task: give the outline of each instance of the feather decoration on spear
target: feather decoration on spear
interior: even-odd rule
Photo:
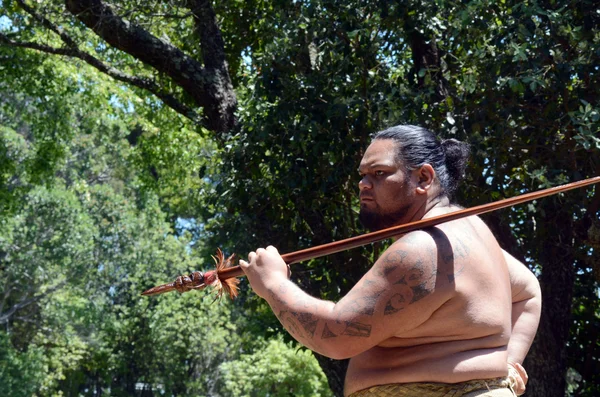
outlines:
[[[232,300],[238,295],[238,289],[239,279],[234,277],[226,278],[219,275],[219,273],[232,266],[232,262],[236,254],[234,254],[225,259],[223,252],[217,247],[216,257],[212,257],[216,264],[216,269],[205,272],[195,271],[187,275],[179,276],[171,283],[160,285],[143,292],[142,295],[156,295],[176,290],[181,293],[193,290],[198,290],[203,289],[209,286],[213,287],[217,295],[218,299],[226,292]]]
[[[478,215],[548,196],[600,182],[600,176],[576,182],[521,195],[514,197],[449,213],[443,215],[389,228],[366,234],[282,255],[283,259],[288,265],[328,255],[404,234],[415,230],[428,228],[438,224],[470,216]],[[143,292],[142,295],[155,295],[176,290],[183,293],[194,289],[198,290],[210,286],[214,287],[219,298],[226,292],[232,299],[237,296],[239,279],[235,278],[245,275],[239,266],[232,266],[234,255],[225,259],[221,250],[217,248],[217,256],[212,258],[216,261],[216,270],[211,270],[204,273],[197,271],[188,275],[180,276],[173,282],[155,287]]]

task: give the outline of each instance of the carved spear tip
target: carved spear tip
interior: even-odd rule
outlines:
[[[174,282],[157,286],[143,292],[142,295],[147,296],[156,295],[176,290],[181,293],[193,290],[203,289],[208,286],[212,286],[216,292],[218,299],[226,292],[232,300],[238,295],[238,289],[239,279],[225,277],[222,281],[218,274],[222,271],[233,266],[233,260],[236,255],[231,255],[226,260],[222,251],[217,247],[216,256],[212,256],[216,264],[216,269],[208,271],[204,273],[196,271],[188,275],[178,276]]]
[[[175,289],[174,283],[168,283],[151,288],[141,293],[141,295],[147,296],[156,295],[176,290]]]

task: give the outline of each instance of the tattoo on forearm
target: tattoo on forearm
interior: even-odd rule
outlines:
[[[287,292],[288,291],[288,287],[285,283],[281,283],[277,289],[277,292],[271,291],[270,294],[271,300],[275,302],[276,304],[285,306],[286,304],[287,306],[287,301],[282,298]]]
[[[348,336],[353,337],[369,337],[371,334],[372,327],[371,325],[358,322],[347,321],[345,322],[346,326],[340,335]],[[326,323],[321,334],[321,339],[325,339],[334,338],[339,336],[332,331]]]
[[[347,313],[370,316],[374,315],[376,306],[380,296],[382,295],[383,291],[379,291],[369,296],[364,296],[351,300],[346,299],[341,310],[339,310],[337,317],[339,321],[342,316]]]
[[[290,334],[296,338],[305,338],[304,334],[296,322],[293,316],[288,313],[291,313],[282,309],[277,316],[279,320],[284,327]]]
[[[270,296],[272,300],[275,303],[281,305],[286,305],[286,301],[285,301],[279,297],[276,293],[272,292],[270,292]]]
[[[324,339],[336,337],[338,336],[330,330],[327,324],[325,324],[321,335],[321,339]]]
[[[318,319],[314,317],[312,313],[304,313],[292,312],[292,314],[297,320],[309,336],[313,339],[318,323]]]
[[[370,325],[357,322],[346,322],[346,327],[342,334],[347,336],[364,337],[369,337],[371,333],[372,326]]]

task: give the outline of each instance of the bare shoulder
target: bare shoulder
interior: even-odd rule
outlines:
[[[430,234],[424,231],[414,231],[403,236],[393,243],[380,257],[373,267],[377,275],[386,279],[394,284],[398,283],[399,271],[406,282],[412,281],[417,282],[416,278],[421,279],[418,281],[424,281],[423,277],[428,279],[434,270],[436,253],[435,248],[435,240]]]
[[[389,281],[395,285],[399,282],[397,278],[402,274],[406,275],[405,282],[412,284],[418,284],[422,290],[428,290],[432,292],[435,286],[439,288],[454,281],[464,270],[465,265],[473,254],[473,238],[467,229],[450,229],[434,227],[425,230],[415,231],[408,234],[399,239],[386,250],[375,265],[383,275],[391,277]]]
[[[402,304],[412,305],[427,298],[429,307],[434,308],[438,304],[442,304],[458,294],[480,297],[478,291],[483,291],[482,286],[493,288],[505,271],[501,250],[492,234],[481,220],[475,218],[470,220],[462,220],[410,233],[399,239],[387,249],[374,266],[375,273],[384,277],[390,289],[402,289],[409,301]]]
[[[384,316],[393,316],[397,318],[401,314],[411,314],[412,327],[416,326],[426,320],[432,311],[440,305],[440,299],[435,299],[435,293],[440,284],[436,282],[438,273],[436,241],[432,235],[426,231],[416,231],[408,234],[394,242],[383,254],[371,269],[371,273],[382,280],[386,290],[386,298],[383,312]]]

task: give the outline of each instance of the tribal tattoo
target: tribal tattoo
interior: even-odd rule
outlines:
[[[313,314],[317,309],[317,302],[299,290],[290,297],[281,298],[289,293],[287,284],[282,283],[279,289],[271,294],[272,302],[279,307],[294,307],[294,310],[280,310],[277,315],[283,326],[298,339],[303,339],[305,344],[314,339],[319,329],[320,339],[329,339],[341,336],[364,338],[370,337],[372,330],[371,319],[376,313],[376,308],[382,306],[384,316],[392,315],[425,298],[434,292],[435,288],[454,281],[464,270],[464,263],[470,252],[469,245],[461,239],[471,240],[471,236],[454,236],[452,245],[442,230],[437,229],[427,231],[433,238],[436,244],[419,252],[419,256],[415,259],[414,253],[399,249],[386,252],[372,275],[363,280],[337,304],[335,320],[323,321],[322,329],[319,328],[321,320]],[[456,270],[454,264],[455,259],[459,259],[463,266]],[[412,259],[407,263],[409,255]]]
[[[392,278],[396,280],[393,284],[393,294],[385,304],[384,315],[390,315],[398,312],[407,306],[420,300],[432,292],[435,282],[435,265],[432,260],[430,265],[426,266],[424,260],[420,259],[408,269]],[[384,259],[384,269],[392,267],[391,263],[396,263],[399,268],[403,260],[409,255],[404,251],[395,251],[386,255]]]

